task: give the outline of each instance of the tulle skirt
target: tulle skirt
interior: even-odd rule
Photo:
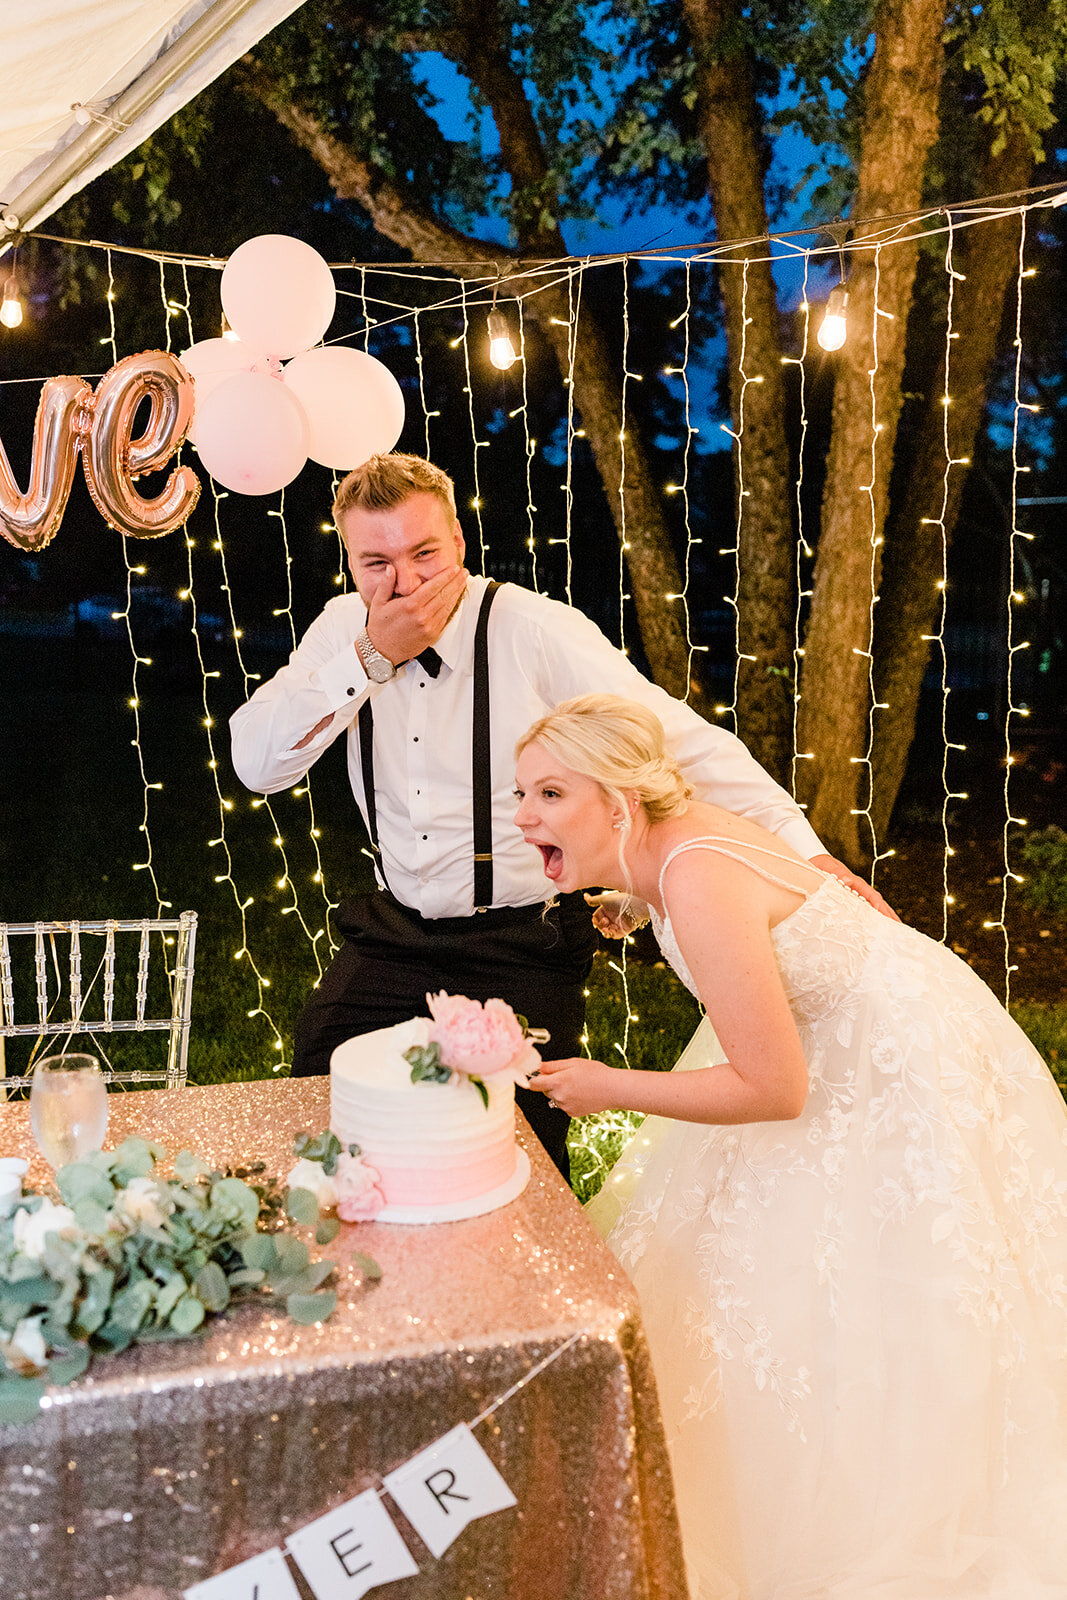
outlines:
[[[976,979],[953,972],[976,1057],[960,1092],[958,1053],[939,1049],[936,1021],[900,1068],[881,1050],[878,1011],[853,1015],[840,1037],[815,1043],[810,1106],[798,1121],[723,1128],[647,1118],[588,1211],[637,1286],[671,1450],[692,1600],[1064,1600],[1067,1595],[1067,1113],[1055,1083],[1022,1034]],[[723,1058],[706,1021],[674,1070],[694,1070]]]

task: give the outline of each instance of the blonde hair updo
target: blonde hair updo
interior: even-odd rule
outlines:
[[[635,792],[649,822],[656,823],[684,813],[693,792],[673,755],[666,748],[664,730],[658,718],[642,704],[609,694],[589,694],[562,703],[527,729],[516,745],[516,757],[529,745],[536,742],[556,756],[567,768],[597,782],[621,809],[628,832],[629,817],[625,794]]]

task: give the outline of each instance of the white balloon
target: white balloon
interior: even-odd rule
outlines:
[[[196,448],[206,470],[222,486],[244,495],[262,495],[277,492],[297,476],[307,461],[307,422],[300,404],[278,378],[259,373],[239,373],[220,383],[207,397],[199,411]]]
[[[218,337],[196,342],[181,353],[179,360],[195,380],[195,404],[194,421],[188,432],[189,439],[195,442],[197,416],[207,396],[224,381],[237,373],[266,368],[266,353],[237,339]]]
[[[395,446],[403,429],[405,410],[402,388],[387,367],[365,352],[337,346],[310,349],[287,363],[283,370],[283,381],[300,402],[308,419],[308,452],[311,459],[329,468],[348,469],[361,465],[374,454],[388,452]]]
[[[317,345],[331,322],[337,297],[332,274],[325,260],[312,247],[287,235],[271,234],[251,238],[236,249],[227,263],[221,279],[222,306],[231,327],[241,340],[283,358]]]

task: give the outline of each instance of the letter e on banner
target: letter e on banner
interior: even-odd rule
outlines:
[[[265,1552],[183,1591],[185,1600],[300,1600],[299,1592],[280,1549],[273,1548]]]
[[[289,1536],[286,1545],[319,1600],[356,1600],[377,1586],[418,1574],[418,1568],[377,1493],[370,1489]]]
[[[461,1424],[383,1479],[391,1496],[434,1555],[439,1558],[470,1522],[517,1504],[515,1496],[465,1424]]]

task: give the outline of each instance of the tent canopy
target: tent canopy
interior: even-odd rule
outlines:
[[[0,57],[5,63],[5,89],[0,104],[0,255],[19,235],[38,226],[76,192],[135,148],[276,25],[301,6],[303,0],[137,0],[34,0],[33,4],[5,7],[0,23]]]

